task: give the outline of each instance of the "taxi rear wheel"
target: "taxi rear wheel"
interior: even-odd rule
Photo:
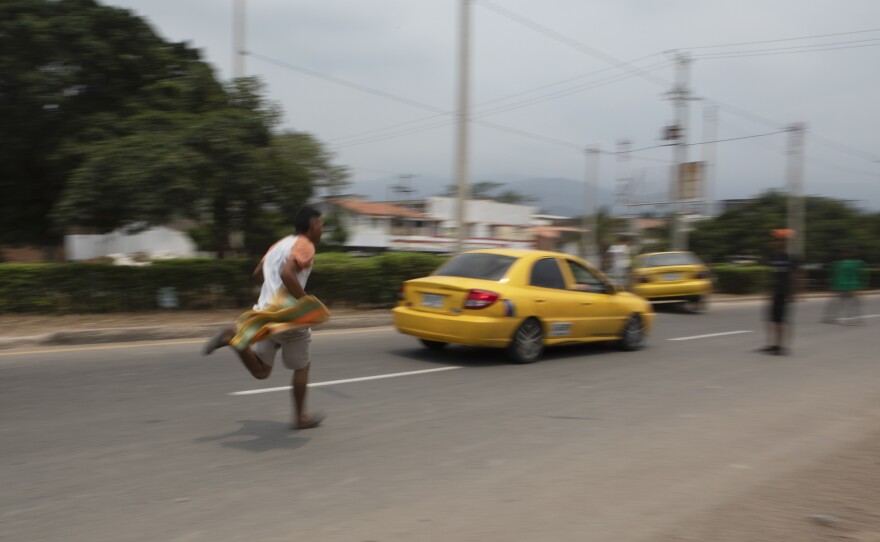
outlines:
[[[684,303],[684,309],[688,312],[694,314],[699,314],[707,312],[708,308],[708,302],[705,296],[696,296],[689,299]]]
[[[544,346],[543,328],[541,323],[537,319],[529,318],[517,329],[508,348],[508,354],[511,360],[517,363],[523,364],[530,363],[537,361],[543,352]]]
[[[634,351],[640,349],[644,343],[644,325],[641,319],[638,315],[634,314],[627,321],[624,327],[619,344],[620,348],[625,351]]]
[[[443,342],[424,339],[419,339],[419,340],[423,346],[431,350],[440,350],[447,346],[447,343]]]

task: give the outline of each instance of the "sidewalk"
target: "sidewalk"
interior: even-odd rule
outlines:
[[[229,309],[208,311],[160,311],[140,313],[94,314],[60,315],[0,314],[0,349],[43,346],[75,345],[158,340],[207,338],[221,327],[231,323],[244,309]],[[330,321],[315,327],[315,331],[392,325],[390,310],[367,310],[333,309]],[[710,311],[712,305],[764,300],[766,296],[715,294],[710,301]],[[827,292],[804,294],[808,298],[820,298],[830,296]],[[871,291],[866,295],[879,295],[880,291]]]
[[[75,345],[210,337],[223,326],[235,320],[245,309],[228,309],[224,310],[186,311],[161,311],[138,313],[87,314],[60,315],[0,314],[0,350],[13,348],[43,346]],[[391,315],[389,310],[362,310],[340,309],[331,311],[331,319],[313,329],[317,330],[353,328],[391,325]]]

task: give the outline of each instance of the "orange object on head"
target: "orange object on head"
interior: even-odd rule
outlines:
[[[776,238],[783,239],[792,238],[795,234],[795,230],[791,229],[775,229],[771,231],[771,235]]]

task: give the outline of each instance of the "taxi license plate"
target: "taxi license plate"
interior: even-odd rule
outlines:
[[[437,294],[424,294],[422,301],[422,306],[433,308],[442,308],[443,306],[444,296]]]
[[[673,281],[678,280],[681,278],[680,274],[672,273],[668,274],[664,274],[663,278],[667,281]]]

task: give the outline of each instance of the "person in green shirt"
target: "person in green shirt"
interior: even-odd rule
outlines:
[[[856,258],[856,250],[847,248],[841,251],[840,258],[833,262],[831,270],[831,289],[835,294],[827,305],[823,321],[825,323],[841,323],[849,325],[863,325],[860,302],[858,298],[859,291],[866,288],[867,280],[867,270],[863,261]],[[850,314],[846,317],[841,315]]]

